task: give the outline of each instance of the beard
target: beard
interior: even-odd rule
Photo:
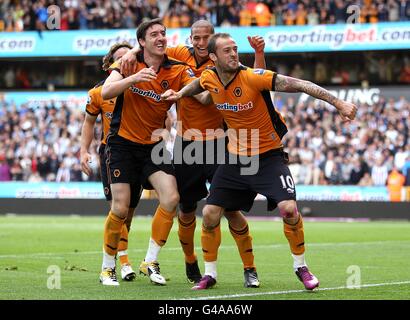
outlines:
[[[239,67],[239,63],[229,63],[225,65],[224,70],[225,72],[229,73],[233,73],[237,72],[237,71]]]

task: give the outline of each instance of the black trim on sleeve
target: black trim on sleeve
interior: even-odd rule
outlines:
[[[89,112],[86,108],[85,112],[86,110],[86,113],[92,116],[93,116],[97,117],[100,113],[101,112],[95,113],[93,113]]]
[[[94,87],[95,88],[97,88],[101,86],[105,83],[106,79],[103,80],[97,83]]]
[[[272,91],[276,91],[276,84],[277,74],[275,71],[272,78]]]

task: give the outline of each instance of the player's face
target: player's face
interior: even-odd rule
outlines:
[[[140,40],[141,45],[144,49],[144,51],[152,55],[161,55],[165,54],[166,49],[167,45],[166,32],[164,26],[159,24],[155,24],[147,29],[146,33],[145,38]]]
[[[211,33],[211,29],[207,26],[198,26],[200,27],[196,27],[191,30],[191,35],[190,37],[192,45],[194,49],[195,55],[197,58],[202,59],[208,58],[208,48],[207,50],[209,39],[212,35]]]
[[[130,50],[130,49],[126,47],[122,47],[115,51],[115,53],[113,55],[113,60],[116,61],[118,60]]]
[[[239,65],[238,48],[235,42],[232,38],[218,38],[216,44],[216,52],[215,54],[217,58],[216,62],[219,66],[224,72],[236,72]]]

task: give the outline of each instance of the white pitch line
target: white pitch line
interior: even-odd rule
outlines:
[[[47,257],[69,255],[82,255],[101,254],[103,251],[79,251],[77,252],[71,251],[69,252],[41,253],[30,253],[22,254],[4,255],[0,255],[0,259],[11,258],[18,258],[41,257]],[[306,244],[307,247],[337,246],[346,246],[369,245],[386,244],[390,243],[401,244],[410,244],[410,240],[392,240],[390,241],[382,241],[360,242],[346,242],[314,243]],[[254,249],[264,249],[288,247],[290,245],[283,243],[285,244],[258,245],[253,246]],[[163,247],[162,250],[169,251],[175,251],[182,250],[181,247]],[[231,250],[237,248],[234,244],[230,246],[220,246],[219,250]],[[146,249],[128,249],[128,252],[146,252]],[[201,251],[201,247],[195,247],[195,249]]]
[[[298,293],[309,292],[305,290],[288,290],[284,291],[278,291],[262,292],[252,293],[236,294],[230,295],[208,296],[192,298],[182,298],[177,300],[211,300],[236,298],[247,297],[251,297],[267,295],[277,295],[294,293]],[[358,289],[371,287],[375,287],[393,285],[397,285],[410,284],[410,280],[408,281],[394,282],[386,283],[366,284],[359,286],[354,286],[350,287],[342,286],[338,287],[322,288],[315,289],[314,292],[334,290],[342,290],[347,289],[349,290],[354,289]]]

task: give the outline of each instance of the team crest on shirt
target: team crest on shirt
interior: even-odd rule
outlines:
[[[121,173],[119,169],[115,169],[113,173],[114,177],[118,178],[119,177]]]
[[[112,114],[114,113],[110,112],[105,112],[104,114],[106,118],[111,119],[112,119]]]
[[[88,95],[87,99],[86,104],[90,104],[92,99],[91,95]]]
[[[161,83],[161,87],[165,90],[169,88],[169,82],[167,80],[163,80]]]
[[[237,97],[240,97],[242,95],[242,91],[240,87],[236,87],[233,92],[235,93],[233,94]]]
[[[107,195],[109,194],[109,188],[108,187],[104,187],[104,194]]]
[[[263,69],[254,69],[253,72],[254,74],[263,75],[265,72],[265,70]]]

